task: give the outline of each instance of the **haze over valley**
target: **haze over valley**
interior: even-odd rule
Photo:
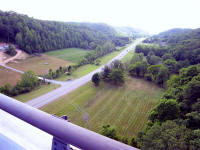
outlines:
[[[134,149],[149,150],[200,150],[200,144],[200,62],[200,22],[197,18],[200,13],[198,0],[172,0],[165,1],[152,0],[96,1],[89,0],[59,1],[27,1],[23,0],[15,1],[3,1],[0,7],[0,116],[4,116],[0,121],[0,147],[9,150],[12,146],[20,150],[33,148],[40,150],[57,148],[60,144],[65,147],[75,149],[106,149],[113,150],[117,148],[130,150]],[[33,126],[37,127],[44,131],[36,131]],[[69,120],[64,122],[60,117]],[[18,118],[13,119],[13,115]],[[11,125],[15,122],[16,126]]]

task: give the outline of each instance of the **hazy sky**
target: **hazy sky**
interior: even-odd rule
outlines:
[[[157,33],[168,29],[177,27],[188,28],[196,28],[200,27],[200,22],[199,18],[200,14],[200,0],[1,0],[0,10],[7,11],[11,10],[15,11],[19,13],[26,14],[31,17],[48,20],[66,21],[85,22],[103,22],[111,25],[118,26],[129,26],[146,30],[152,33]]]

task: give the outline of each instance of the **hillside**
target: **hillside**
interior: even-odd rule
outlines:
[[[119,33],[126,36],[131,36],[136,38],[141,37],[145,37],[150,35],[146,32],[142,30],[130,27],[115,27],[115,30]]]
[[[142,150],[147,149],[173,150],[177,149],[188,150],[200,150],[200,92],[200,41],[200,29],[172,29],[149,38],[145,40],[146,43],[137,46],[135,52],[140,54],[135,55],[134,61],[141,57],[141,59],[131,66],[129,71],[132,76],[142,77],[159,85],[165,87],[166,90],[159,102],[151,111],[148,118],[148,121],[142,131],[138,133],[138,141]],[[143,58],[145,55],[145,62]]]
[[[149,38],[144,41],[145,43],[158,44],[159,44],[161,49],[166,49],[165,53],[162,53],[172,56],[177,61],[181,61],[181,62],[183,65],[183,67],[187,67],[187,66],[196,64],[200,63],[200,28],[196,29],[172,29],[168,31],[164,32]]]
[[[69,48],[74,47],[88,49],[95,49],[98,45],[102,45],[106,43],[106,42],[110,42],[115,44],[115,46],[122,46],[130,41],[128,37],[120,37],[117,33],[114,28],[108,25],[95,23],[96,24],[88,23],[71,23],[51,21],[47,21],[31,18],[26,15],[19,14],[14,12],[4,12],[0,11],[0,40],[7,42],[12,42],[18,45],[20,49],[24,50],[28,53],[38,53],[58,49]]]
[[[195,49],[200,47],[200,28],[196,29],[187,29],[175,28],[177,29],[172,29],[161,33],[157,35],[151,37],[145,40],[144,42],[149,43],[169,44],[171,46],[178,46],[182,49]]]

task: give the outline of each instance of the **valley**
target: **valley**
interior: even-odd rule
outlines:
[[[55,114],[59,116],[66,115],[69,117],[70,122],[72,122],[85,128],[85,124],[84,117],[86,116],[88,117],[87,128],[96,132],[101,132],[102,126],[108,124],[116,127],[120,134],[121,135],[129,137],[136,136],[138,131],[143,127],[147,119],[149,112],[158,102],[162,95],[163,91],[164,90],[151,83],[144,80],[133,78],[127,77],[125,85],[121,87],[110,86],[109,84],[103,83],[98,87],[94,87],[94,85],[90,82],[74,91],[41,108],[42,110],[51,114]]]
[[[38,19],[12,11],[0,11],[0,107],[8,116],[17,117],[51,135],[51,140],[52,149],[56,149],[57,142],[68,149],[70,144],[85,149],[91,150],[95,149],[124,150],[138,149],[145,150],[200,150],[200,144],[200,71],[200,28],[174,28],[155,34],[149,34],[143,30],[126,26],[112,26],[104,23],[74,22],[55,21]],[[17,136],[25,133],[32,135],[31,130],[23,129],[19,131],[3,118],[4,122],[0,125],[0,129],[4,129],[4,134],[9,130],[1,126],[9,127],[12,132],[18,131]],[[139,17],[139,22],[143,19],[147,19],[143,24],[150,28],[150,24],[153,20],[145,14],[145,18]],[[164,15],[169,14],[168,12],[156,19],[156,23],[151,28],[157,28]],[[31,137],[32,141],[41,139],[39,138]],[[123,14],[124,19],[129,14]],[[138,19],[133,17],[133,21]],[[125,23],[122,18],[121,23]],[[16,123],[16,127],[21,126]],[[121,17],[118,15],[116,20]],[[170,19],[175,15],[171,15]]]

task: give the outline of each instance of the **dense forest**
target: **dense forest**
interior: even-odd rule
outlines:
[[[130,74],[134,76],[141,77],[165,87],[166,90],[161,100],[150,113],[149,120],[146,124],[146,126],[142,131],[138,133],[138,140],[140,148],[146,150],[199,150],[200,148],[200,64],[200,29],[174,29],[146,39],[144,42],[149,44],[141,44],[136,47],[136,54],[132,60],[132,65],[129,69]]]
[[[114,46],[122,46],[128,43],[130,40],[128,36],[121,36],[116,32],[114,28],[105,24],[99,23],[71,23],[51,21],[47,21],[39,20],[31,18],[26,15],[18,14],[14,12],[4,12],[0,11],[0,41],[11,42],[17,44],[19,48],[25,51],[30,54],[33,53],[39,53],[52,50],[73,47],[88,49],[95,49],[98,45],[102,45],[108,42],[116,45]]]

